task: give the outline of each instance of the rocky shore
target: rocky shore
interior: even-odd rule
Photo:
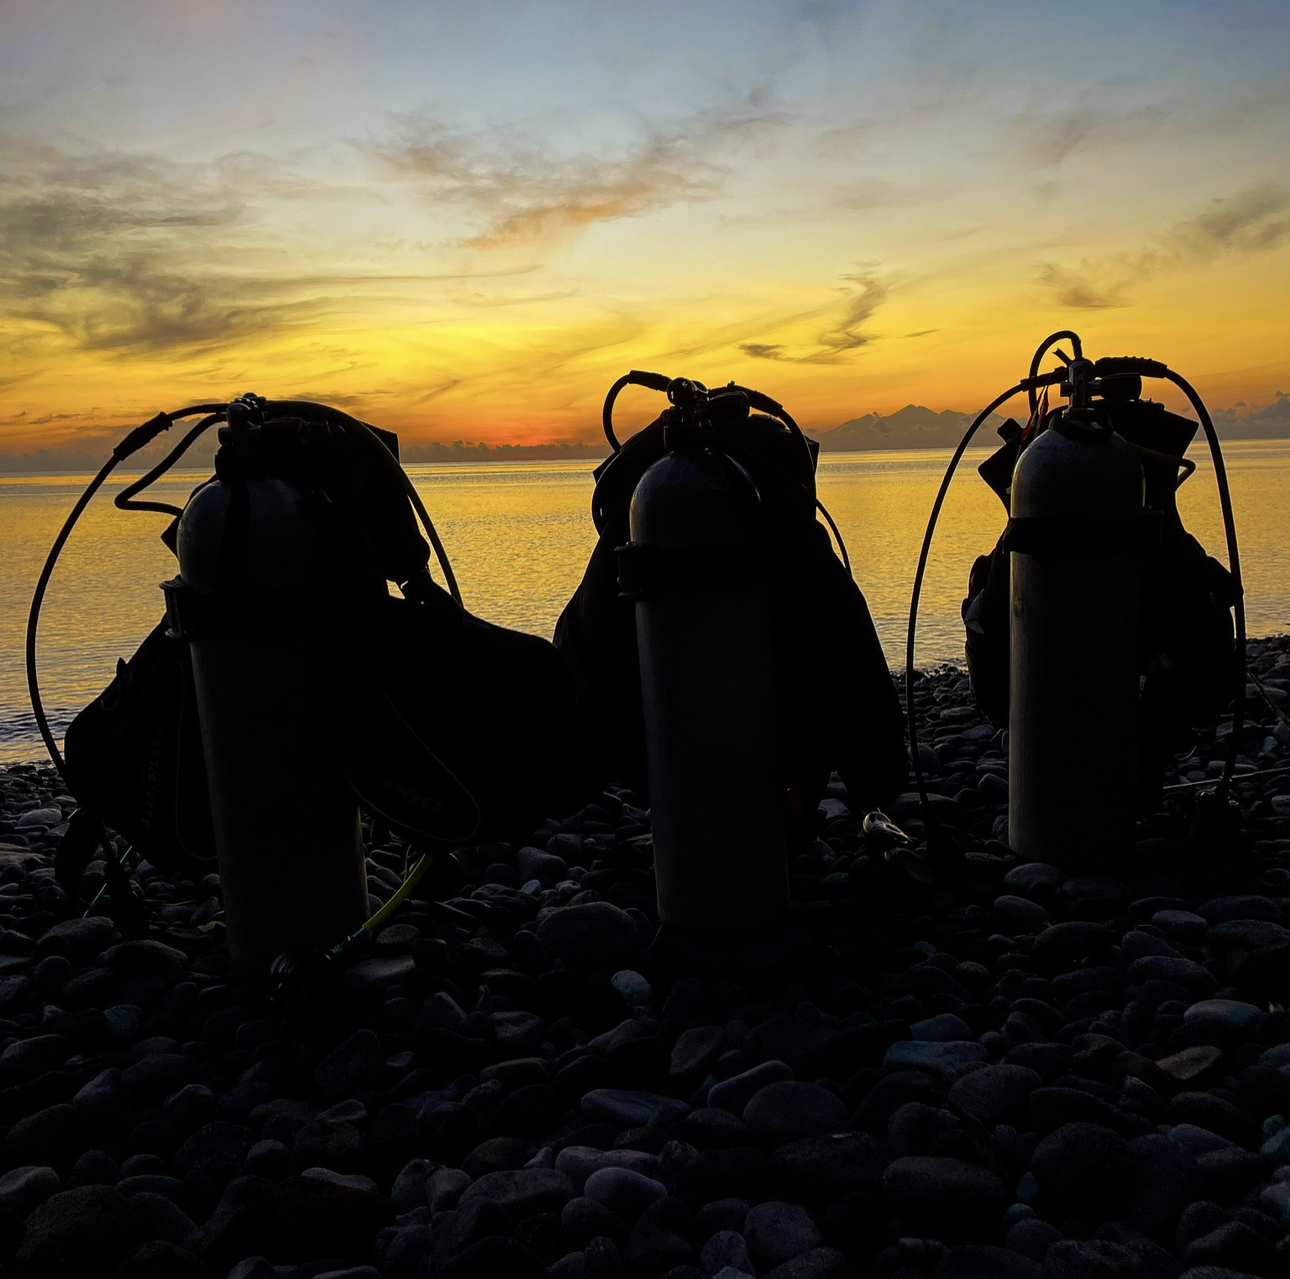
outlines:
[[[72,803],[49,768],[18,764],[0,775],[0,1266],[16,1279],[744,1279],[1271,1279],[1290,1270],[1290,770],[1290,728],[1253,684],[1239,767],[1240,848],[1198,857],[1187,837],[1202,784],[1220,771],[1225,739],[1202,733],[1142,831],[1135,858],[1098,877],[1021,864],[1006,846],[1006,760],[1001,736],[976,716],[962,671],[940,668],[916,685],[924,755],[941,819],[963,836],[922,863],[869,847],[839,785],[821,805],[816,839],[794,858],[790,918],[767,933],[715,941],[660,932],[654,907],[648,814],[621,790],[535,832],[528,845],[463,849],[460,883],[446,902],[409,901],[322,1004],[285,1016],[228,974],[217,876],[175,881],[144,861],[130,871],[149,935],[123,937],[103,898],[90,916],[55,883],[52,855]],[[1290,639],[1251,642],[1251,667],[1284,715]],[[386,899],[406,867],[400,842],[369,830],[369,890]],[[891,815],[918,835],[916,803],[904,796]],[[91,864],[80,889],[87,901],[103,883],[103,863]]]

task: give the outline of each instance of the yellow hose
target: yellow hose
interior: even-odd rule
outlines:
[[[390,918],[397,909],[407,898],[428,867],[431,860],[431,854],[427,853],[420,857],[389,901],[367,920],[362,926],[362,930],[370,933],[375,931]]]

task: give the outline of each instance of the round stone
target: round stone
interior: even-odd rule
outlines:
[[[1027,1113],[1027,1102],[1031,1094],[1043,1084],[1038,1072],[1024,1066],[1004,1063],[983,1067],[968,1074],[951,1087],[948,1096],[951,1106],[992,1131],[996,1124],[1024,1119]]]
[[[994,1239],[1003,1214],[1011,1200],[1007,1186],[998,1176],[976,1165],[950,1157],[907,1157],[896,1159],[882,1175],[882,1197],[890,1215],[900,1220],[901,1228],[910,1234],[951,1242]]]
[[[1168,939],[1191,945],[1200,945],[1204,943],[1208,927],[1207,921],[1199,915],[1183,910],[1164,909],[1156,912],[1151,916],[1151,921]]]
[[[757,1092],[744,1107],[742,1118],[756,1140],[768,1147],[774,1148],[799,1139],[845,1131],[851,1128],[850,1116],[846,1105],[833,1093],[817,1085],[798,1081],[782,1081],[769,1084]]]
[[[666,1196],[668,1190],[662,1183],[630,1169],[618,1167],[604,1167],[594,1172],[588,1177],[584,1187],[584,1196],[597,1202],[628,1221],[634,1221],[649,1204]]]
[[[1050,864],[1033,862],[1015,866],[1004,875],[1004,884],[1018,893],[1028,895],[1038,886],[1043,885],[1054,891],[1068,878],[1066,872]]]
[[[966,1042],[974,1037],[971,1028],[959,1017],[952,1013],[942,1013],[912,1024],[910,1030],[912,1039],[927,1042]]]
[[[1042,906],[1024,897],[1013,895],[1004,895],[994,899],[993,910],[1021,931],[1031,932],[1044,927],[1048,921],[1048,913]]]
[[[711,1235],[701,1251],[700,1259],[706,1274],[715,1276],[730,1271],[739,1274],[752,1275],[753,1266],[744,1237],[735,1230],[719,1230]]]
[[[108,1276],[138,1239],[140,1224],[136,1212],[122,1193],[114,1187],[91,1185],[54,1194],[29,1216],[14,1265],[15,1273],[30,1279],[63,1279],[70,1275]]]
[[[910,1102],[894,1112],[888,1124],[888,1143],[896,1156],[933,1155],[951,1153],[950,1148],[961,1134],[960,1126],[954,1114],[947,1110],[930,1107],[920,1102]]]
[[[601,901],[557,908],[537,925],[537,936],[552,954],[571,963],[595,967],[609,966],[627,959],[640,948],[640,939],[635,922],[626,912],[608,902]]]
[[[1044,1199],[1053,1203],[1059,1210],[1094,1215],[1114,1207],[1123,1195],[1133,1168],[1132,1152],[1127,1141],[1108,1127],[1094,1123],[1077,1122],[1064,1125],[1051,1132],[1038,1143],[1032,1161],[1032,1171]]]
[[[809,1212],[804,1207],[777,1201],[771,1201],[756,1206],[747,1215],[743,1232],[748,1254],[758,1268],[758,1273],[763,1273],[819,1246],[822,1242],[820,1232]]]
[[[624,1219],[603,1204],[582,1195],[572,1199],[563,1208],[560,1215],[561,1227],[567,1241],[575,1248],[585,1248],[592,1239],[598,1237],[607,1237],[620,1242],[626,1237],[628,1226]]]
[[[1234,1035],[1254,1037],[1268,1015],[1265,1010],[1246,1002],[1224,999],[1211,999],[1197,1002],[1188,1007],[1184,1013],[1184,1024],[1191,1026],[1200,1024],[1211,1025]]]
[[[610,982],[615,991],[629,1004],[638,1004],[647,1002],[652,994],[652,986],[641,974],[631,969],[624,969],[614,974]]]

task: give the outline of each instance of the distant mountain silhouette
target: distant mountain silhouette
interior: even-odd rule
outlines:
[[[832,429],[810,432],[824,452],[948,448],[956,446],[975,415],[951,410],[937,411],[911,404],[889,415],[872,413],[847,421]],[[1242,404],[1232,408],[1214,410],[1212,414],[1221,440],[1290,439],[1290,393],[1278,391],[1272,403],[1252,410]],[[1004,419],[995,413],[978,430],[974,443],[994,446],[999,441],[994,432]],[[1198,444],[1203,445],[1203,436],[1198,436]]]
[[[935,448],[942,449],[956,446],[975,415],[948,410],[938,411],[911,404],[887,416],[871,413],[848,421],[830,430],[813,433],[823,451],[855,451]],[[998,443],[994,431],[1004,420],[995,413],[977,432],[976,441],[984,445]]]
[[[1290,439],[1290,394],[1278,390],[1272,402],[1260,408],[1239,412],[1244,405],[1229,409],[1216,410],[1211,414],[1221,439]]]

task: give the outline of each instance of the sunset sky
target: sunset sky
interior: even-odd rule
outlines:
[[[1036,340],[1057,327],[1079,327],[1091,353],[1150,353],[1190,376],[1217,407],[1265,405],[1290,387],[1286,308],[1290,284],[1290,6],[1283,0],[1095,0],[1078,5],[997,0],[767,0],[415,3],[398,0],[7,0],[0,17],[0,453],[92,443],[165,407],[247,391],[327,399],[414,440],[591,440],[607,383],[630,367],[761,386],[816,429],[909,403],[970,410],[1020,375]],[[643,392],[623,408],[628,419],[658,405]]]

